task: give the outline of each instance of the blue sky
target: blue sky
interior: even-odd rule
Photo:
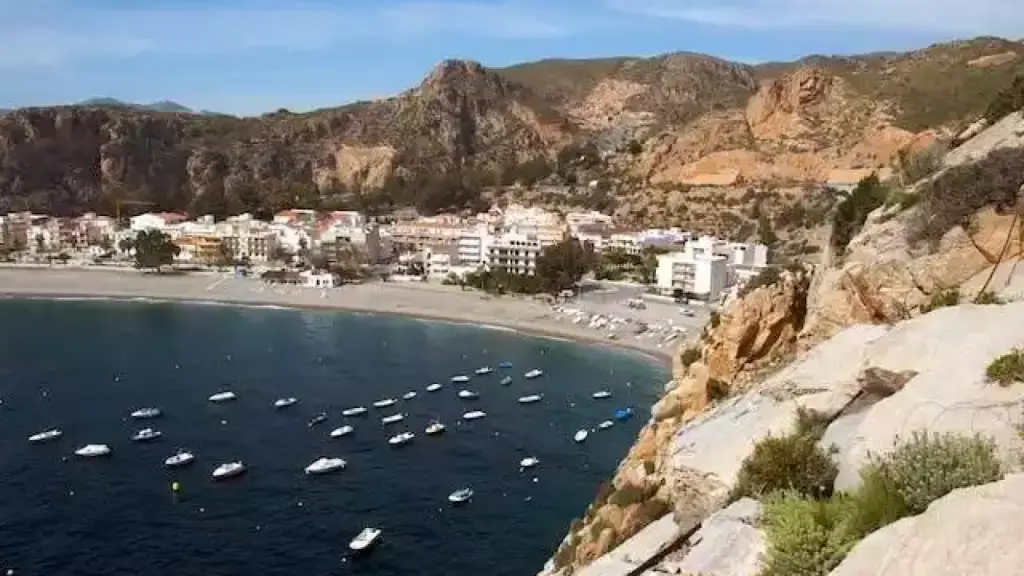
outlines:
[[[68,103],[102,95],[137,102],[171,99],[191,107],[240,114],[256,114],[283,107],[298,111],[389,95],[415,85],[436,62],[445,58],[472,58],[492,67],[548,57],[588,57],[618,55],[649,55],[685,49],[750,62],[793,59],[811,53],[839,54],[912,48],[950,39],[989,35],[1019,38],[1024,34],[1024,0],[673,0],[369,0],[25,0],[0,0],[0,107]]]

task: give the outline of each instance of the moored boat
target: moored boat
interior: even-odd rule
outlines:
[[[615,410],[615,419],[617,420],[624,421],[630,419],[634,414],[632,408],[623,408]]]
[[[209,402],[220,403],[235,400],[237,397],[235,393],[230,391],[225,391],[223,392],[216,393],[208,397]]]
[[[142,408],[134,411],[130,414],[133,419],[145,419],[154,418],[158,417],[162,415],[162,411],[158,408]]]
[[[540,462],[538,458],[534,457],[523,458],[520,462],[520,467],[525,469],[535,467]]]
[[[247,471],[247,467],[242,461],[235,461],[222,464],[218,466],[213,470],[212,475],[213,479],[217,480],[226,479],[239,476]]]
[[[448,497],[448,501],[453,504],[461,504],[470,500],[474,493],[471,488],[465,487],[467,488],[462,488],[451,493]]]
[[[275,401],[274,406],[277,409],[281,409],[286,408],[295,404],[298,402],[298,399],[294,397],[288,397],[286,398],[280,398]]]
[[[464,399],[476,399],[480,395],[473,391],[464,389],[458,392],[458,397]]]
[[[28,441],[35,444],[53,441],[60,438],[64,433],[59,429],[54,428],[29,436]]]
[[[182,467],[194,462],[196,458],[192,452],[185,450],[180,450],[173,455],[165,459],[164,466],[170,468]]]
[[[584,442],[587,438],[589,434],[586,429],[580,429],[574,435],[573,439],[576,443],[580,443]]]
[[[402,432],[392,437],[388,440],[389,444],[393,446],[400,446],[412,441],[415,436],[412,432]]]
[[[499,368],[504,369],[509,369],[513,367],[513,363],[509,361],[503,361],[498,364]]]
[[[537,369],[532,369],[524,374],[524,378],[529,379],[534,379],[540,377],[545,373],[541,370]]]
[[[308,423],[308,427],[311,428],[326,421],[328,417],[326,413],[320,413],[313,417]]]
[[[426,427],[425,432],[428,435],[435,435],[440,434],[444,432],[446,428],[444,424],[438,421],[433,421]]]
[[[439,391],[442,387],[442,385],[438,383],[434,383],[427,386],[426,389],[427,392],[434,392]]]
[[[372,527],[366,527],[354,538],[349,542],[349,549],[354,552],[359,553],[369,550],[378,540],[382,533],[380,529]]]
[[[543,398],[543,394],[535,394],[523,396],[518,399],[518,402],[522,404],[527,404],[539,402]]]
[[[323,457],[318,459],[303,469],[307,475],[320,475],[343,469],[346,467],[346,461],[340,458],[329,458]]]
[[[385,408],[394,405],[398,401],[393,398],[388,398],[386,399],[379,400],[373,403],[374,408]]]
[[[417,394],[415,391],[410,391],[403,395],[403,399],[408,400],[410,400],[415,398]]]
[[[112,451],[106,444],[88,444],[74,451],[77,456],[84,457],[100,457],[110,455]]]
[[[400,413],[399,414],[395,414],[383,417],[381,421],[383,425],[385,425],[399,422],[405,419],[405,415]]]
[[[493,368],[489,366],[485,366],[479,368],[474,371],[476,375],[485,375],[489,374],[493,372]]]
[[[457,375],[450,378],[451,382],[456,383],[464,383],[469,381],[470,379],[468,376],[464,375]]]
[[[602,390],[593,393],[591,398],[598,399],[605,399],[611,397],[611,392],[606,390]]]
[[[500,380],[500,384],[504,386],[506,386],[512,383],[513,379],[511,376],[505,376]]]
[[[330,438],[337,438],[345,436],[352,433],[354,431],[354,427],[350,425],[346,425],[333,430],[329,433]]]
[[[473,411],[467,412],[463,414],[463,420],[471,420],[480,419],[486,417],[486,412],[477,410]]]
[[[615,424],[612,420],[606,420],[601,422],[598,426],[599,429],[604,430],[610,428]]]
[[[151,441],[161,437],[163,432],[150,428],[145,428],[136,432],[131,438],[132,441],[141,442]]]
[[[350,408],[342,411],[342,415],[348,417],[358,416],[366,413],[367,409],[361,405],[357,407]]]

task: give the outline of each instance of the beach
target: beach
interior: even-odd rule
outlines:
[[[133,270],[109,270],[90,268],[36,268],[0,267],[0,294],[15,297],[84,297],[216,302],[225,304],[343,310],[368,313],[396,314],[432,320],[472,324],[494,328],[509,329],[540,336],[567,339],[583,343],[617,347],[646,354],[660,362],[669,363],[684,336],[670,341],[626,330],[616,332],[614,340],[608,338],[609,329],[595,328],[576,322],[550,305],[532,299],[510,296],[496,297],[481,293],[438,284],[381,282],[347,285],[330,289],[266,284],[257,279],[210,273],[193,273],[181,275],[146,274]],[[700,318],[692,318],[686,333],[691,336],[699,332]]]

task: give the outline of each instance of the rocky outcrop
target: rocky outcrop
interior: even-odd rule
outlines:
[[[898,521],[871,534],[856,546],[830,576],[937,576],[941,575],[1018,576],[1024,574],[1024,549],[1019,544],[1019,531],[1015,528],[1024,516],[1024,474],[1013,474],[996,483],[957,490],[931,504],[925,513]]]
[[[697,532],[687,539],[681,551],[662,563],[655,569],[644,572],[642,576],[655,576],[667,574],[713,576],[756,576],[761,570],[761,558],[765,549],[764,535],[757,527],[761,512],[761,503],[749,498],[743,498],[708,517]]]

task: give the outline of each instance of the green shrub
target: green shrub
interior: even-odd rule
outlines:
[[[654,473],[656,468],[654,461],[648,459],[643,461],[643,465],[645,474],[650,475]]]
[[[984,114],[984,118],[993,123],[999,120],[1003,117],[1015,111],[1024,109],[1024,76],[1018,76],[1013,80],[1012,84],[1000,92],[989,105]]]
[[[699,348],[693,347],[688,347],[680,353],[680,363],[684,368],[689,366],[701,358],[701,352]]]
[[[996,445],[992,439],[979,436],[964,436],[951,434],[937,435],[915,432],[909,441],[902,443],[891,453],[873,463],[895,488],[906,503],[910,514],[918,514],[924,511],[930,503],[956,489],[993,482],[1002,477],[1002,465],[996,453]]]
[[[1017,382],[1024,382],[1024,348],[1016,348],[992,361],[986,368],[986,373],[987,379],[991,382],[995,382],[1005,387]]]
[[[909,507],[894,482],[883,473],[877,465],[867,465],[861,471],[861,484],[854,493],[844,497],[845,512],[844,527],[851,535],[859,539],[884,526],[910,515]]]
[[[974,302],[975,304],[986,305],[1001,305],[1005,303],[1002,299],[997,296],[994,292],[986,290],[981,292],[975,297]]]
[[[793,492],[815,498],[831,496],[834,481],[838,473],[838,469],[827,453],[817,446],[822,428],[803,422],[799,414],[796,429],[788,435],[763,439],[756,443],[751,454],[743,461],[731,494],[732,500],[744,497],[762,498],[778,492]]]
[[[775,266],[768,266],[763,269],[755,276],[749,279],[741,288],[738,293],[739,298],[744,297],[758,288],[777,284],[781,279],[781,272],[779,268]]]
[[[721,380],[711,378],[707,385],[707,393],[708,399],[712,402],[723,399],[728,397],[730,393],[730,388],[729,384]]]
[[[717,328],[720,323],[721,319],[720,313],[716,311],[711,311],[709,318],[709,324],[712,329]]]
[[[553,558],[553,562],[556,569],[560,569],[568,566],[575,560],[576,548],[576,544],[574,541],[570,541],[559,546]]]
[[[845,508],[844,502],[838,498],[826,500],[808,500],[795,493],[784,493],[770,499],[765,504],[761,518],[761,526],[765,532],[767,544],[761,576],[826,576],[839,564],[856,542],[855,538],[845,530],[843,525]]]
[[[958,288],[954,288],[935,293],[931,295],[929,302],[922,307],[922,313],[927,313],[942,307],[956,306],[960,303],[961,295]]]
[[[615,490],[613,484],[609,481],[604,481],[599,487],[594,501],[595,505],[595,508],[604,505]]]
[[[646,500],[648,496],[647,492],[641,487],[631,484],[626,484],[613,492],[608,499],[608,503],[621,507],[627,507],[634,504],[640,503]]]
[[[658,498],[652,498],[641,503],[634,517],[638,523],[645,526],[659,519],[671,511],[671,506],[664,501]]]
[[[860,230],[870,213],[884,204],[889,194],[888,188],[882,184],[876,174],[872,174],[858,183],[856,187],[837,207],[832,219],[832,230],[830,242],[837,255],[842,255],[851,240]]]

